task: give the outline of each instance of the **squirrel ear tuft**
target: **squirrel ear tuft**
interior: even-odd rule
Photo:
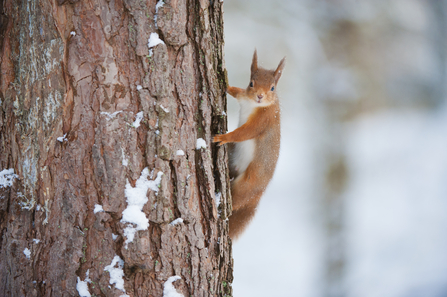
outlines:
[[[257,71],[258,67],[257,58],[257,53],[256,48],[253,55],[253,58],[251,68],[251,73],[255,73],[253,72]]]
[[[279,79],[280,78],[285,65],[285,58],[286,60],[285,56],[280,62],[276,70],[275,71],[274,75],[275,81],[275,83],[277,83]]]

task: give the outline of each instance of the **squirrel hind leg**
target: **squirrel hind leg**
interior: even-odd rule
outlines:
[[[229,235],[232,240],[234,240],[238,238],[243,232],[247,227],[253,218],[256,212],[256,207],[250,206],[246,206],[235,211],[234,210],[232,214],[229,218]]]
[[[231,184],[231,190],[233,211],[231,216],[229,218],[229,233],[231,239],[236,239],[244,231],[255,215],[257,206],[265,189],[262,180],[260,180],[255,166],[249,165],[245,171],[234,179]]]

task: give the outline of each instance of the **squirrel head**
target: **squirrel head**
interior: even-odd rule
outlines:
[[[255,49],[254,53],[251,68],[251,73],[249,86],[247,87],[246,92],[247,97],[252,100],[258,105],[263,106],[267,106],[273,104],[277,98],[276,93],[276,87],[285,65],[285,57],[281,60],[276,70],[268,70],[258,67],[257,58],[257,53]]]

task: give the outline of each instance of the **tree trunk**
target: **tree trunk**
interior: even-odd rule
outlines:
[[[226,76],[223,57],[223,14],[221,1],[166,0],[158,3],[154,0],[3,0],[0,24],[1,69],[0,136],[0,172],[15,183],[0,185],[0,296],[141,296],[159,296],[173,288],[185,296],[230,296],[232,276],[231,244],[226,219],[231,212],[226,149],[211,144],[211,136],[226,131]],[[148,49],[150,33],[157,33],[164,42]],[[206,148],[200,146],[200,137],[206,141]],[[15,175],[3,169],[14,169]]]

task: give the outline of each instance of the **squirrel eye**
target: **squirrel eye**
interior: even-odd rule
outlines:
[[[250,82],[250,87],[253,87],[253,82]]]
[[[274,91],[274,86],[272,86],[271,89],[271,91]]]

